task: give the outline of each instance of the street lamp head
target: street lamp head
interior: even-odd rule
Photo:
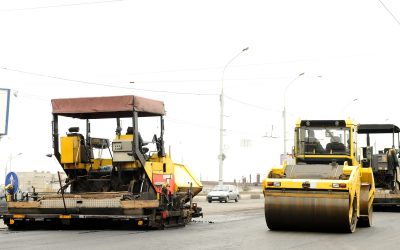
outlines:
[[[246,51],[250,48],[248,47],[247,47],[243,49],[242,52]]]
[[[303,72],[298,75],[301,76],[305,74],[305,72]]]

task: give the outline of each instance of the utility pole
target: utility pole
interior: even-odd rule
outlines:
[[[226,157],[223,151],[224,149],[224,143],[223,145],[224,137],[224,77],[226,68],[241,54],[249,49],[249,47],[247,47],[243,49],[236,55],[230,60],[228,62],[223,69],[222,76],[221,84],[220,103],[220,133],[219,137],[220,137],[219,153],[218,157],[219,161],[219,185],[223,185],[223,162]]]

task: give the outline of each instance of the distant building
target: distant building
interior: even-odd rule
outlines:
[[[31,172],[18,172],[16,173],[18,177],[19,183],[19,189],[23,192],[33,192],[33,186],[36,192],[56,192],[59,190],[60,186],[57,173],[52,173],[48,171],[47,172],[43,171],[36,171]],[[65,173],[60,173],[62,183],[64,184],[67,177]]]

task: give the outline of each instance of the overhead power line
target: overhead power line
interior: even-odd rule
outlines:
[[[124,89],[128,89],[147,92],[162,93],[180,95],[206,96],[217,96],[218,94],[199,93],[191,92],[180,92],[164,90],[147,89],[124,86],[123,86],[111,84],[92,82],[73,79],[66,78],[62,77],[54,76],[43,74],[25,71],[17,69],[13,69],[5,67],[0,67],[0,69],[31,75],[59,80],[65,81],[73,83],[78,84],[107,87],[113,88]]]
[[[226,98],[237,103],[248,106],[255,108],[260,109],[271,112],[279,112],[279,113],[283,111],[281,111],[269,109],[265,107],[249,103],[239,100],[235,98],[230,97],[225,95]]]
[[[353,54],[355,55],[350,55],[334,56],[328,57],[310,58],[295,60],[290,60],[274,61],[257,63],[247,64],[236,64],[229,67],[232,67],[238,68],[249,67],[269,65],[288,64],[289,64],[305,62],[322,61],[337,60],[337,59],[357,57],[362,57],[369,56],[366,54]],[[133,74],[137,75],[142,74],[152,74],[171,73],[191,71],[219,70],[223,69],[223,66],[216,66],[214,67],[208,67],[190,68],[186,68],[166,70],[155,71],[139,72],[134,72]]]
[[[184,95],[210,96],[218,96],[218,94],[197,93],[193,92],[178,92],[163,90],[146,89],[123,86],[101,83],[84,81],[80,80],[66,78],[62,77],[54,76],[26,71],[4,67],[0,67],[0,69],[24,74],[33,75],[39,77],[43,77],[70,82],[76,84],[90,85],[106,87],[122,89],[128,89],[148,92],[163,93],[169,94]],[[269,109],[265,107],[245,102],[229,96],[226,96],[226,98],[232,101],[237,103],[255,108],[264,110],[272,112],[281,112],[281,111]]]
[[[74,6],[87,5],[100,4],[116,2],[125,1],[123,0],[106,0],[104,1],[99,1],[87,2],[73,3],[67,4],[53,5],[43,6],[29,7],[23,8],[5,9],[0,9],[1,12],[23,11],[28,10],[46,9],[51,8],[53,8],[70,7]]]
[[[168,122],[173,122],[171,123],[179,124],[185,126],[192,127],[194,126],[210,130],[217,132],[220,129],[216,127],[203,124],[196,123],[196,122],[179,119],[177,119],[166,116],[165,120]],[[247,131],[243,131],[232,129],[225,129],[224,132],[227,136],[240,135],[247,135],[259,137],[261,137],[263,136],[257,133]]]
[[[378,0],[381,4],[392,17],[397,23],[398,24],[400,25],[400,22],[396,17],[384,3],[380,0]]]

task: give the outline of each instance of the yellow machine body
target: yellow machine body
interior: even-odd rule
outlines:
[[[361,167],[357,153],[357,126],[350,121],[314,121],[299,121],[296,126],[294,153],[294,164],[288,165],[286,161],[280,166],[273,167],[263,182],[263,188],[265,199],[265,214],[267,226],[272,230],[277,229],[294,230],[298,229],[311,230],[326,230],[354,232],[357,224],[368,226],[372,225],[372,204],[375,190],[372,169],[368,167]],[[327,137],[334,137],[332,131],[346,131],[344,136],[347,141],[346,147],[339,153],[328,150],[323,151],[321,147],[320,152],[316,152],[316,148],[310,148],[306,150],[307,139],[301,138],[301,133],[310,130],[324,132]]]
[[[154,181],[153,175],[170,175],[173,179],[173,192],[187,192],[190,188],[194,196],[198,194],[202,189],[202,185],[200,181],[195,177],[187,166],[181,164],[173,163],[171,159],[168,154],[164,158],[160,158],[154,153],[145,166],[146,172],[150,179]],[[166,179],[163,184],[170,185]],[[153,183],[153,185],[158,184],[159,186],[159,183]]]
[[[164,157],[159,157],[155,152],[147,161],[144,168],[150,180],[153,181],[153,175],[171,175],[170,179],[172,178],[174,182],[173,188],[174,192],[188,191],[191,187],[193,195],[197,195],[202,189],[202,184],[192,173],[187,166],[173,163],[168,154]],[[80,140],[79,136],[68,136],[64,137],[61,137],[60,144],[61,142],[61,162],[63,165],[64,169],[78,169],[95,171],[104,166],[111,166],[113,159],[109,158],[108,159],[98,158],[91,159],[90,162],[85,163],[81,162],[82,157],[81,156],[85,154],[83,146],[80,146]],[[129,161],[127,162],[123,162],[120,167],[125,170],[138,168],[141,166],[135,161]],[[123,141],[132,142],[133,139],[133,135],[120,135],[114,140],[117,142]],[[163,185],[171,185],[166,182],[168,181],[163,181]]]

